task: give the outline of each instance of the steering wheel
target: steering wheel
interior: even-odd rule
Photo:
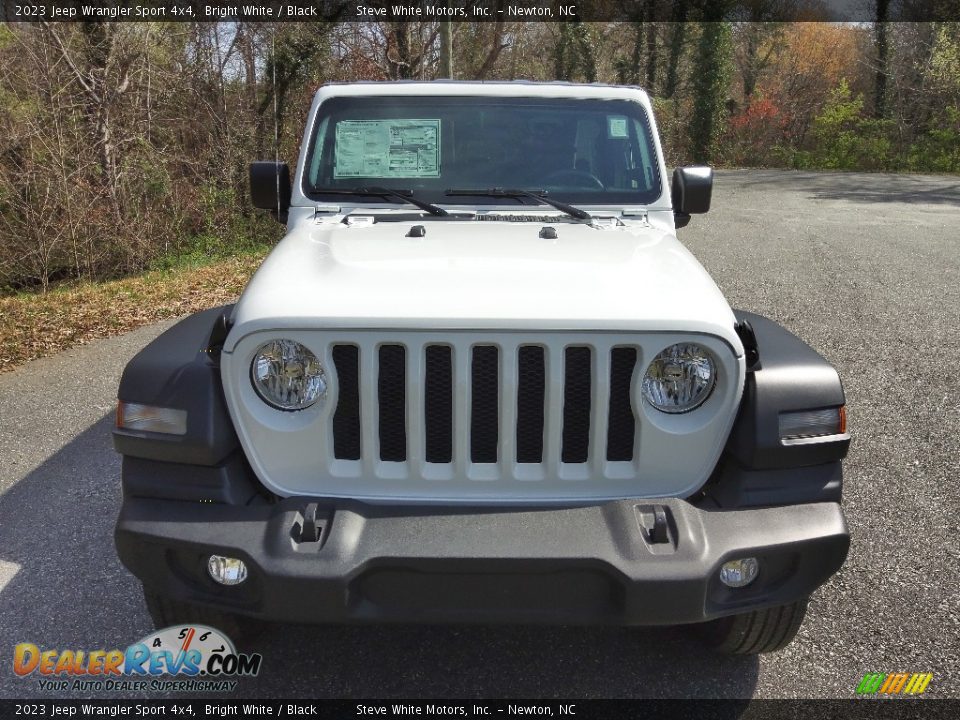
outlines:
[[[549,185],[569,185],[574,187],[601,190],[605,190],[605,186],[601,180],[591,173],[586,171],[570,169],[572,170],[561,170],[550,174],[543,179],[544,184]]]

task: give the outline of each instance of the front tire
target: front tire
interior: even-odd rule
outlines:
[[[806,613],[808,597],[790,604],[720,618],[697,626],[697,631],[704,643],[716,651],[724,654],[747,655],[775,652],[784,648],[794,639],[802,623]]]
[[[149,613],[156,628],[161,629],[175,625],[195,623],[210,626],[224,633],[238,646],[254,638],[262,631],[263,627],[260,621],[215,609],[203,607],[181,602],[167,596],[152,592],[144,588],[144,598]]]

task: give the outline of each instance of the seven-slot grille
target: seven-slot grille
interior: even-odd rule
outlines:
[[[512,475],[534,478],[521,471],[525,468],[592,463],[601,468],[605,463],[634,461],[637,450],[637,429],[631,403],[631,386],[638,359],[637,347],[585,344],[551,348],[522,342],[510,345],[429,343],[422,345],[387,343],[362,348],[352,343],[335,344],[331,350],[338,383],[338,399],[332,422],[334,457],[338,460],[374,460],[403,463],[497,465],[502,469],[489,479],[502,475],[504,468],[513,468]]]

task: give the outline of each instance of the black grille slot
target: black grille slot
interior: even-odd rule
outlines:
[[[338,381],[338,401],[332,422],[335,458],[351,460],[359,460],[361,456],[361,438],[359,384],[359,348],[352,345],[337,345],[331,350]]]
[[[498,433],[498,408],[499,396],[498,349],[494,346],[485,345],[473,347],[471,381],[472,404],[471,421],[471,461],[477,463],[497,463]]]
[[[400,345],[382,345],[379,349],[379,365],[378,388],[380,451],[380,459],[384,461],[394,461],[401,462],[406,460],[406,429],[405,406],[406,401],[405,380],[405,348]]]
[[[582,463],[588,460],[592,372],[591,367],[591,350],[586,347],[567,347],[565,353],[565,370],[562,443],[561,458],[563,463]]]
[[[517,420],[516,433],[517,463],[541,463],[543,459],[544,404],[545,400],[545,372],[544,351],[542,347],[532,346],[520,346],[518,356]]]
[[[453,447],[452,433],[453,421],[453,397],[452,352],[451,347],[439,345],[429,345],[425,352],[425,442],[425,460],[430,463],[448,463],[452,461]]]
[[[616,347],[611,350],[610,383],[610,401],[608,418],[607,461],[632,461],[635,438],[635,423],[630,394],[632,377],[637,357],[636,348]]]

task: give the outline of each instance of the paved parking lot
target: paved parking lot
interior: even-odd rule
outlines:
[[[847,389],[853,443],[846,469],[845,504],[854,540],[845,568],[813,597],[807,621],[796,641],[783,652],[761,658],[725,658],[707,654],[681,630],[497,627],[276,627],[266,635],[258,649],[265,655],[261,676],[240,683],[239,695],[269,697],[849,697],[864,672],[934,672],[927,695],[960,697],[960,219],[960,177],[733,171],[718,174],[713,211],[679,232],[735,306],[768,315],[805,339],[838,367]],[[12,647],[20,641],[61,649],[121,648],[151,629],[136,583],[116,561],[111,530],[119,504],[119,462],[109,436],[117,382],[125,361],[166,326],[158,325],[76,349],[0,377],[0,697],[40,696],[35,680],[17,679],[11,670]]]

